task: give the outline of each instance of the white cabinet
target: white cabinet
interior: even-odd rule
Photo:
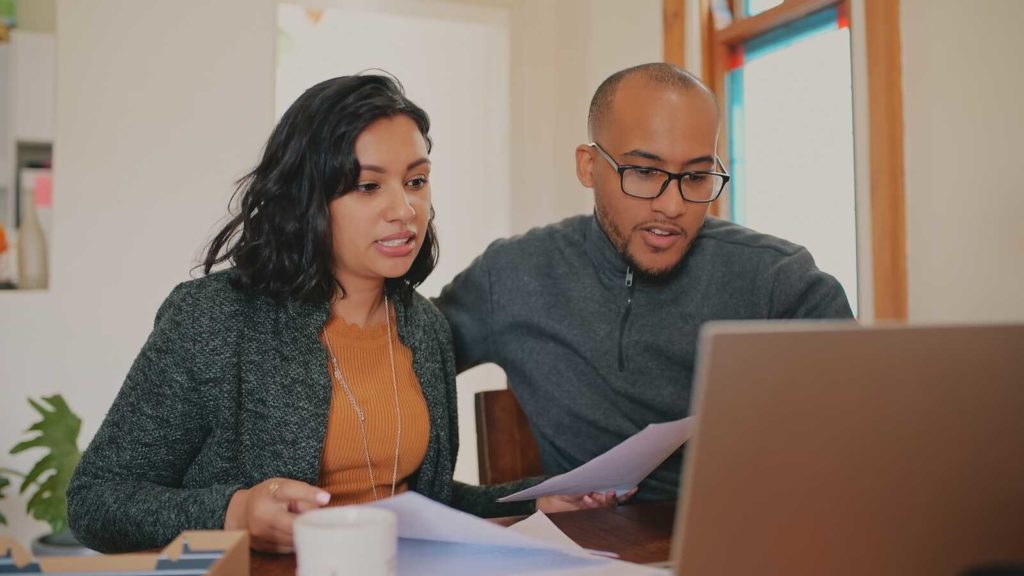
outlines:
[[[18,31],[11,32],[8,58],[9,83],[5,83],[8,91],[9,118],[11,123],[11,135],[16,142],[49,144],[53,141],[54,127],[56,60],[56,46],[53,34]]]

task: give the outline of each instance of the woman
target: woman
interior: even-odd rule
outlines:
[[[240,211],[214,238],[204,260],[205,277],[178,285],[158,311],[153,331],[133,365],[112,408],[78,466],[68,489],[69,520],[74,533],[86,546],[109,552],[160,547],[187,529],[247,529],[257,550],[290,552],[292,524],[296,514],[320,506],[365,502],[413,489],[436,500],[483,516],[528,512],[522,505],[496,505],[495,499],[530,483],[471,488],[451,480],[458,446],[454,363],[448,327],[440,313],[414,290],[437,264],[437,245],[431,210],[429,119],[388,76],[366,75],[330,79],[306,91],[287,111],[271,135],[259,165],[239,183]],[[607,494],[539,499],[537,507],[548,510],[604,505],[613,501]],[[232,267],[213,272],[223,262]]]

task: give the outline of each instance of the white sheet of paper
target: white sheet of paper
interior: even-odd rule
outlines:
[[[539,510],[530,516],[508,527],[508,529],[533,538],[572,548],[577,548],[595,555],[611,558],[619,558],[617,554],[610,552],[583,548],[562,531],[544,512]]]
[[[508,527],[507,529],[532,538],[557,544],[564,547],[581,549],[581,547],[554,524],[544,512],[538,510],[532,515]]]
[[[593,556],[587,557],[575,556],[553,550],[504,547],[409,539],[400,539],[398,544],[397,567],[397,576],[477,576],[484,574],[491,576],[503,576],[545,574],[573,575],[578,574],[590,574],[589,570],[610,568],[616,561]],[[622,570],[598,572],[598,574],[623,574]]]
[[[499,499],[499,503],[534,499],[541,496],[561,494],[577,494],[615,490],[620,493],[627,491],[637,485],[692,436],[696,423],[694,416],[674,421],[650,425],[606,452],[573,470],[551,478],[533,487]]]
[[[572,545],[538,538],[518,532],[439,503],[412,491],[393,497],[364,505],[392,510],[398,517],[398,538],[469,544],[559,551],[573,555],[589,555],[585,551],[566,537]]]
[[[398,514],[398,538],[397,576],[455,576],[485,574],[496,576],[535,574],[603,576],[628,574],[662,576],[666,573],[638,565],[592,555],[569,538],[540,511],[513,527],[507,528],[446,506],[414,492],[407,492],[395,497],[364,505],[389,509]]]
[[[551,550],[500,547],[421,540],[399,539],[396,576],[477,576],[483,574],[490,576],[555,576],[670,576],[669,570],[603,558],[574,556]]]

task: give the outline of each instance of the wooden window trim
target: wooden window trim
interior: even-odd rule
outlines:
[[[904,155],[904,134],[899,0],[864,0],[867,63],[870,187],[873,280],[875,319],[907,321],[908,313]]]
[[[686,0],[663,0],[663,61],[681,67],[685,67],[685,49],[686,45],[684,41],[685,36],[686,12],[685,8]]]
[[[714,41],[728,45],[738,44],[782,26],[798,20],[810,14],[844,2],[846,0],[786,0],[784,3],[754,16],[737,18],[729,27],[714,32]]]
[[[899,21],[899,0],[864,0],[864,29],[866,37],[869,141],[871,242],[874,316],[876,320],[906,320],[908,316],[904,174],[901,55]],[[711,15],[711,0],[699,0],[703,80],[725,103],[725,75],[730,47],[756,36],[830,6],[843,4],[851,19],[851,27],[862,24],[853,20],[848,0],[785,0],[781,5],[749,18],[739,17],[727,28],[715,31]],[[684,0],[663,0],[665,19],[664,32],[665,60],[683,65],[677,51],[685,49],[683,24],[668,21],[668,15],[684,11]],[[723,158],[728,164],[726,135],[728,128],[723,117]],[[720,216],[721,201],[711,206],[711,214]],[[734,14],[738,14],[736,0],[729,0]]]

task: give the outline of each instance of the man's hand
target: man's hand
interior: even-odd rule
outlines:
[[[632,497],[638,489],[634,488],[621,497],[617,497],[614,490],[603,492],[592,492],[583,494],[546,496],[541,497],[536,500],[536,508],[545,513],[550,513],[597,508],[614,507]]]

